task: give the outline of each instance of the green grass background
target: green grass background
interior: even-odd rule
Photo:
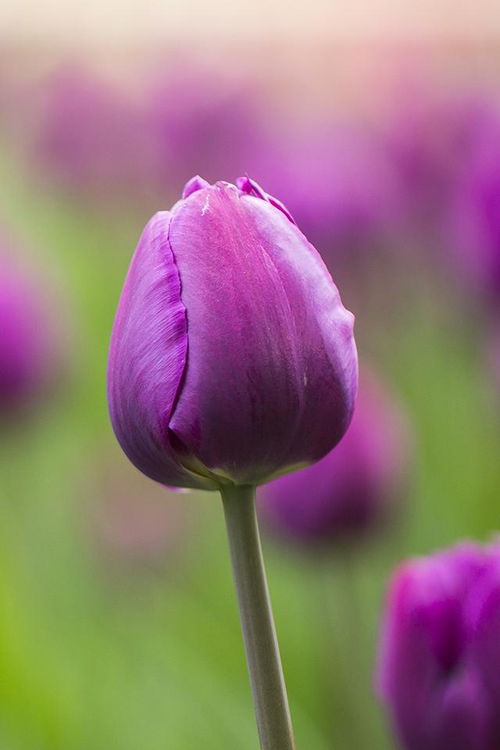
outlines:
[[[110,430],[105,394],[105,374],[109,334],[119,293],[131,254],[148,214],[117,209],[109,216],[52,194],[36,183],[5,153],[2,160],[1,205],[6,226],[33,250],[37,262],[56,278],[62,317],[67,324],[69,356],[59,390],[30,418],[0,435],[0,749],[5,750],[247,750],[258,746],[219,498],[213,494],[194,493],[169,498],[186,518],[175,548],[152,566],[111,562],[97,552],[85,509],[96,501],[96,473],[105,453],[115,469],[129,471]],[[500,468],[498,404],[485,376],[483,325],[479,314],[442,297],[426,276],[407,302],[386,315],[384,335],[371,331],[363,314],[357,316],[362,368],[365,349],[393,383],[413,427],[413,460],[400,523],[376,541],[346,558],[335,550],[330,560],[309,560],[265,538],[266,562],[298,744],[303,750],[374,750],[394,747],[373,688],[377,630],[387,578],[396,562],[406,556],[426,553],[461,538],[488,539],[498,525]],[[146,494],[150,483],[145,478],[141,486]]]

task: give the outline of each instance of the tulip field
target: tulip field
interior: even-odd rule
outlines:
[[[202,58],[168,58],[160,65],[43,58],[12,53],[19,65],[0,69],[0,750],[256,750],[301,750],[500,750],[500,342],[500,90],[490,74],[466,75],[453,52],[427,60],[423,54],[401,73],[373,72],[371,95],[352,59],[336,80],[334,58],[324,67],[333,85],[309,90],[303,81],[288,81],[285,54],[270,79],[258,71],[204,64]],[[253,487],[284,682],[261,573],[250,508]]]

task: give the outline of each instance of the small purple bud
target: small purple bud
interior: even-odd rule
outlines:
[[[313,466],[275,480],[259,490],[261,509],[271,528],[280,536],[312,549],[330,549],[341,542],[348,543],[359,540],[367,532],[377,527],[387,515],[397,492],[401,488],[403,472],[407,462],[407,434],[405,422],[397,406],[373,379],[367,381],[362,379],[354,415],[348,431],[337,447]]]
[[[489,546],[462,544],[452,549],[428,557],[407,562],[396,571],[390,586],[381,641],[381,650],[378,680],[380,694],[390,711],[395,728],[404,748],[411,750],[500,750],[500,639],[500,545],[496,543]]]
[[[336,288],[319,255],[280,207],[256,186],[251,194],[225,182],[205,186],[198,178],[187,185],[188,197],[177,202],[170,212],[158,212],[146,226],[129,269],[112,333],[108,377],[108,394],[112,424],[120,444],[132,462],[148,476],[166,485],[215,489],[222,483],[255,484],[320,459],[339,441],[350,423],[357,389],[357,358],[353,335],[353,317],[343,306]]]

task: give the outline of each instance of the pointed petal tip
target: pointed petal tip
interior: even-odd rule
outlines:
[[[198,175],[194,175],[185,185],[182,194],[182,198],[185,199],[189,197],[192,194],[202,189],[206,188],[210,186],[208,182],[205,179]]]

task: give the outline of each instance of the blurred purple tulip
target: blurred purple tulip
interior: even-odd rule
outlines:
[[[340,439],[350,423],[357,389],[357,360],[353,334],[353,316],[343,307],[337,290],[318,253],[301,233],[284,207],[246,177],[238,180],[238,187],[221,181],[213,185],[194,177],[186,186],[183,197],[169,212],[159,212],[149,221],[140,240],[125,283],[112,334],[108,376],[108,393],[112,423],[120,444],[132,462],[149,477],[168,485],[217,489],[221,483],[256,484],[322,458]]]
[[[396,571],[390,587],[382,636],[379,675],[379,690],[390,712],[398,735],[405,750],[499,750],[500,743],[500,545],[496,543],[485,547],[472,544],[462,544],[452,549],[428,557],[407,562]]]
[[[43,90],[44,98],[36,146],[38,163],[45,174],[60,182],[67,189],[95,196],[107,191],[112,196],[125,193],[132,196],[139,191],[152,165],[150,149],[146,134],[144,115],[140,105],[123,90],[91,70],[82,67],[66,65],[61,67],[48,79]]]
[[[205,175],[208,180],[229,179],[235,174],[252,171],[253,154],[259,147],[261,135],[260,103],[253,84],[248,81],[236,80],[215,71],[210,72],[205,68],[188,62],[169,71],[167,76],[158,77],[151,89],[147,104],[147,117],[158,180],[163,190],[174,196],[190,176],[198,172]]]
[[[335,123],[318,125],[314,123],[286,139],[282,134],[277,142],[255,158],[257,175],[270,186],[272,193],[281,195],[307,236],[320,251],[326,262],[334,266],[340,261],[349,261],[359,252],[373,247],[377,242],[399,219],[399,201],[394,173],[380,146],[361,127],[342,127]]]
[[[385,147],[398,175],[399,188],[407,210],[420,221],[431,218],[441,221],[442,211],[447,209],[457,175],[479,131],[491,115],[492,106],[488,99],[475,92],[456,94],[437,86],[432,82],[417,81],[411,76],[403,79],[403,85],[396,91],[388,108],[387,122],[383,126]]]
[[[482,295],[487,303],[492,303],[495,307],[500,307],[500,112],[482,120],[481,126],[476,129],[475,136],[468,153],[462,161],[462,168],[457,180],[451,209],[449,241],[450,251],[468,285]]]
[[[1,324],[0,347],[0,411],[2,419],[18,414],[21,409],[29,406],[42,395],[48,384],[54,366],[55,342],[42,292],[33,275],[28,272],[4,248],[0,252],[0,318]]]
[[[401,489],[403,474],[408,462],[408,445],[406,423],[397,405],[381,387],[379,383],[373,377],[362,380],[353,419],[346,434],[337,447],[314,465],[271,482],[260,490],[260,508],[271,529],[284,539],[288,539],[312,550],[332,549],[341,542],[350,543],[359,541],[367,532],[372,531],[387,517],[397,493]]]

